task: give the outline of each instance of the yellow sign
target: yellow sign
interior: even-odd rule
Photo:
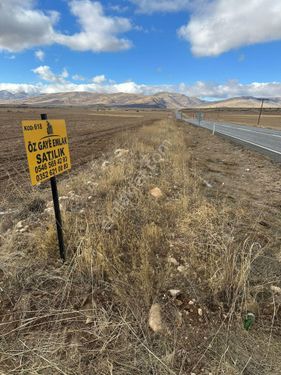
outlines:
[[[65,120],[29,120],[27,121],[22,121],[25,145],[32,185],[36,185],[49,179],[70,169],[71,165]]]

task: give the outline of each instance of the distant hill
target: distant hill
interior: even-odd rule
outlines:
[[[19,98],[6,94],[1,96],[1,91],[0,93],[0,103],[5,104],[18,104],[32,106],[91,106],[114,107],[124,107],[147,108],[172,109],[177,109],[187,107],[192,107],[205,104],[205,102],[197,98],[188,97],[181,94],[164,92],[149,96],[134,94],[119,93],[113,94],[103,94],[88,92],[70,92],[64,93],[46,94],[33,97],[23,97]]]
[[[4,90],[0,90],[0,102],[5,101],[9,101],[21,99],[25,99],[29,97],[29,95],[28,94],[24,92],[20,92],[15,94],[10,92],[11,91]]]
[[[206,102],[202,105],[199,107],[208,108],[249,108],[247,107],[254,108],[260,108],[261,106],[261,100],[260,98],[250,97],[234,97],[236,98],[231,98],[229,99],[211,102]],[[281,107],[281,97],[276,97],[278,98],[269,98],[265,99],[264,103],[264,107],[271,108],[276,108]]]
[[[107,108],[112,107],[152,108],[157,109],[170,109],[197,108],[257,108],[261,106],[261,99],[253,97],[239,97],[216,101],[205,101],[195,97],[189,97],[185,95],[176,93],[162,92],[152,95],[133,94],[121,93],[110,94],[87,92],[68,92],[49,94],[43,94],[36,96],[31,96],[24,92],[15,94],[3,89],[0,93],[0,104],[11,105],[42,106],[51,106],[55,107],[64,106],[83,106]],[[281,97],[265,99],[264,107],[281,108]]]

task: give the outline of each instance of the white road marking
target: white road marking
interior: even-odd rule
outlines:
[[[230,126],[221,124],[216,124],[219,126],[221,126],[235,130],[241,131],[240,130],[253,133],[262,134],[269,136],[281,138],[281,135],[278,135],[266,132],[259,131],[247,129]]]
[[[261,148],[275,154],[281,155],[281,152],[278,151],[254,142],[249,141],[231,134],[228,134],[222,131],[217,129],[216,132],[238,140],[244,142],[242,143],[247,143],[256,147]],[[271,137],[271,134],[255,131],[256,133],[261,134],[270,135]],[[195,123],[198,127],[198,125],[194,120],[190,120],[186,119],[186,121],[189,121]],[[229,128],[231,128],[235,130],[237,130],[237,128],[235,126],[234,128],[230,126]],[[200,126],[206,128],[207,125],[203,126]],[[211,129],[207,127],[208,130],[212,130]],[[229,126],[223,126],[226,128]],[[243,130],[247,131],[246,129]],[[224,125],[219,125],[222,126]],[[279,137],[281,136],[276,136]]]
[[[262,148],[273,153],[277,153],[277,154],[281,155],[281,152],[277,151],[267,147],[261,145],[244,139],[242,138],[237,137],[232,135],[220,132],[222,134],[226,135],[235,139],[237,139],[245,143],[248,143],[257,147]]]

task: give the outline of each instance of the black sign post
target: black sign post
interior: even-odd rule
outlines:
[[[56,222],[58,240],[60,253],[60,256],[64,263],[65,259],[65,252],[64,241],[63,236],[62,221],[59,202],[59,197],[58,193],[56,177],[55,176],[50,178],[54,207]],[[41,114],[41,120],[47,120],[48,118],[47,114]]]

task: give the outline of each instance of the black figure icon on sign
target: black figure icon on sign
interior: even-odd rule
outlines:
[[[47,121],[47,133],[48,135],[52,135],[53,133],[53,128],[51,124]]]

